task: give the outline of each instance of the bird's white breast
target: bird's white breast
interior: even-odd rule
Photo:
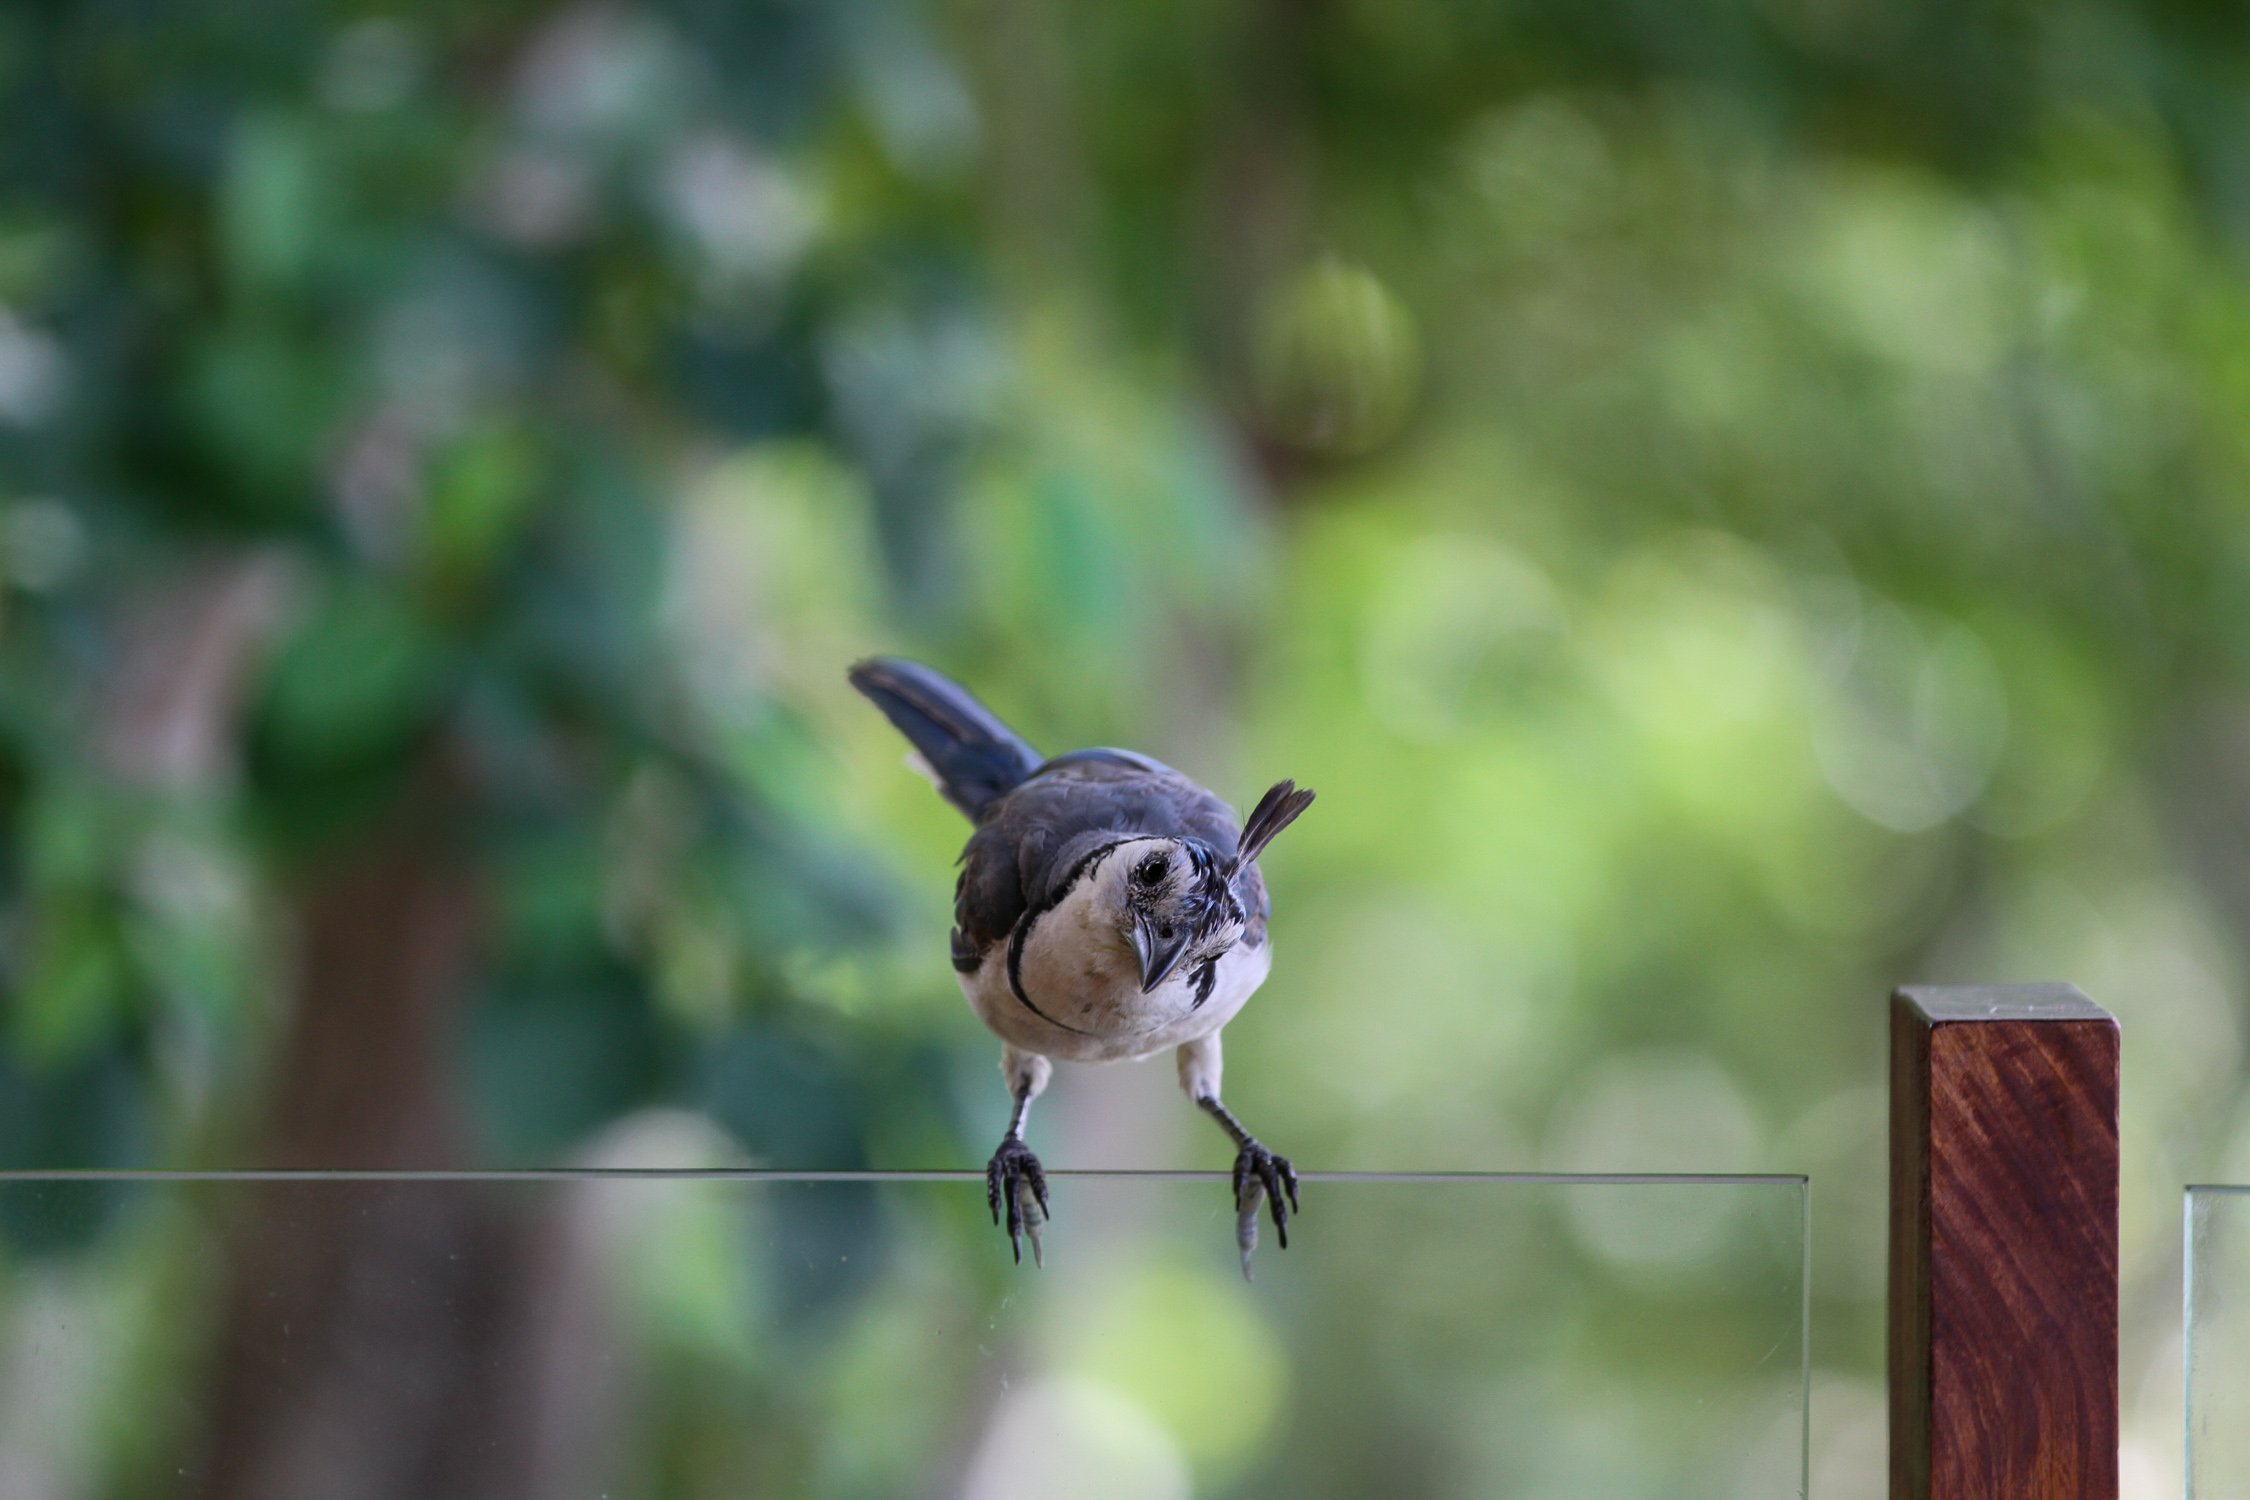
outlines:
[[[1007,942],[995,945],[975,972],[960,976],[964,994],[990,1030],[1023,1050],[1075,1061],[1109,1061],[1146,1056],[1210,1034],[1233,1017],[1265,978],[1271,963],[1270,945],[1239,942],[1218,960],[1212,992],[1200,1006],[1195,1004],[1195,983],[1187,965],[1149,993],[1141,992],[1136,958],[1126,943],[1113,913],[1104,907],[1096,880],[1085,880],[1052,909],[1036,917],[1024,941],[1019,970],[1021,997],[1010,982]]]

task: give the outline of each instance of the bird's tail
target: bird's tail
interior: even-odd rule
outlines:
[[[850,683],[874,702],[914,746],[945,798],[974,821],[985,806],[1028,777],[1042,762],[1036,751],[960,685],[925,666],[895,658],[871,658],[850,668]]]

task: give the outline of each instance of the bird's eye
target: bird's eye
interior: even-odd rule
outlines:
[[[1162,854],[1152,854],[1135,866],[1134,881],[1143,886],[1156,886],[1163,881],[1169,870],[1169,862]]]

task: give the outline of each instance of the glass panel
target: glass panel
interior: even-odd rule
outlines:
[[[1252,1285],[1238,1273],[1225,1180],[1214,1174],[1056,1174],[1043,1270],[1014,1266],[986,1215],[982,1179],[965,1175],[553,1174],[527,1176],[0,1180],[0,1494],[298,1500],[458,1497],[836,1497],[1525,1496],[1756,1500],[1802,1493],[1805,1419],[1805,1190],[1801,1178],[1310,1177],[1286,1253],[1267,1229]]]
[[[2192,1500],[2250,1500],[2250,1187],[2189,1187],[2186,1212],[2185,1330],[2188,1493]]]

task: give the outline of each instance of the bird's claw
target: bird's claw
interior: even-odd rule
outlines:
[[[1288,1247],[1288,1219],[1298,1209],[1296,1173],[1288,1159],[1271,1152],[1253,1139],[1244,1143],[1234,1163],[1233,1180],[1237,1213],[1237,1241],[1245,1280],[1252,1280],[1251,1258],[1258,1242],[1258,1220],[1261,1203],[1269,1203],[1281,1249]]]
[[[1044,1268],[1040,1229],[1050,1216],[1043,1166],[1019,1137],[1012,1135],[1004,1139],[987,1165],[987,1202],[996,1225],[1005,1224],[1016,1264],[1021,1263],[1023,1238],[1030,1239],[1035,1265]]]

